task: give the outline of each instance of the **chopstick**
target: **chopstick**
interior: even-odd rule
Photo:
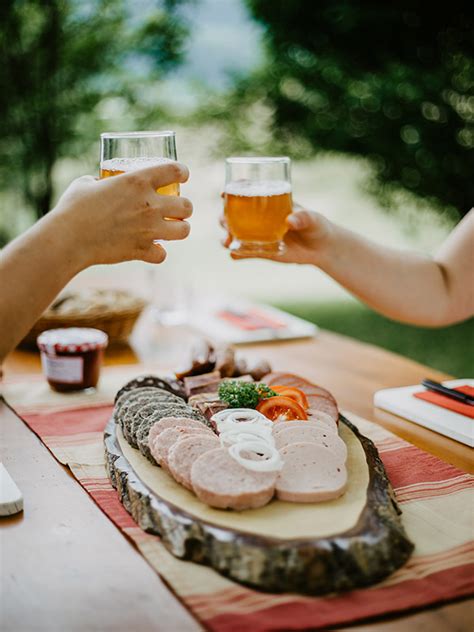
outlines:
[[[474,397],[456,390],[449,388],[438,382],[429,379],[425,379],[422,381],[422,385],[429,390],[446,396],[457,401],[470,405],[474,405]]]

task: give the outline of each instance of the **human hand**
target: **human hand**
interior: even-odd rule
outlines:
[[[49,215],[51,220],[55,222],[55,235],[69,240],[71,246],[81,258],[79,267],[84,268],[94,264],[113,263],[136,259],[152,263],[161,263],[166,257],[166,252],[162,245],[155,244],[153,240],[181,240],[189,236],[190,226],[185,220],[192,215],[192,203],[186,198],[175,196],[167,196],[156,193],[156,189],[174,183],[185,183],[189,176],[187,167],[179,163],[168,163],[99,180],[91,176],[83,176],[73,181]]]
[[[324,216],[314,211],[303,210],[301,206],[294,204],[292,213],[287,219],[288,231],[284,238],[286,249],[284,253],[272,255],[264,254],[258,257],[286,263],[310,264],[318,265],[321,257],[327,248],[332,225]],[[255,257],[244,256],[231,252],[231,257],[236,260]],[[232,241],[232,237],[229,233],[223,244],[227,249]],[[220,223],[227,229],[224,218]]]

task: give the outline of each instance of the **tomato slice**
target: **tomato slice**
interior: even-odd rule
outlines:
[[[280,395],[292,399],[298,403],[302,408],[306,410],[309,406],[307,398],[304,392],[298,388],[284,385],[277,385],[270,388]]]
[[[256,409],[272,421],[286,421],[298,419],[301,420],[307,420],[307,416],[305,411],[302,406],[293,399],[280,395],[278,395],[262,400],[258,405]]]

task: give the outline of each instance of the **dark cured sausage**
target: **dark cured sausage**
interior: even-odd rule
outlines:
[[[306,394],[323,396],[335,402],[336,401],[332,394],[327,390],[306,380],[295,374],[274,372],[263,377],[262,381],[269,386],[275,385],[289,386],[297,388],[301,390]]]

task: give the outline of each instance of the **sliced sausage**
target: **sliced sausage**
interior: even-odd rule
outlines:
[[[272,428],[274,437],[280,432],[290,427],[302,427],[313,426],[317,428],[321,428],[329,434],[338,434],[338,430],[336,424],[330,418],[330,424],[321,423],[320,421],[308,421],[295,420],[276,422],[274,423]]]
[[[199,429],[197,430],[204,429],[214,434],[212,430],[199,421],[184,416],[180,417],[164,417],[154,423],[149,432],[148,441],[149,448],[151,449],[155,439],[159,434],[165,430],[178,426],[184,426]]]
[[[157,463],[167,471],[169,471],[168,462],[168,455],[170,448],[180,439],[189,436],[209,435],[208,431],[203,426],[203,429],[193,428],[186,426],[177,426],[169,428],[158,434],[150,447],[151,453]]]
[[[167,458],[168,467],[170,472],[178,483],[191,490],[191,469],[195,461],[203,454],[208,451],[219,447],[219,441],[216,435],[208,433],[195,436],[195,435],[180,439],[173,444],[169,450]]]
[[[326,428],[307,423],[306,425],[299,425],[295,427],[290,424],[275,435],[275,446],[281,451],[282,448],[293,443],[310,442],[323,446],[332,451],[341,463],[345,463],[347,456],[347,448],[345,442],[335,433],[328,431]]]
[[[306,395],[309,406],[306,412],[309,420],[314,415],[319,412],[325,413],[331,417],[335,423],[338,423],[339,415],[337,404],[332,400],[324,396],[318,395]]]
[[[307,380],[295,374],[279,372],[275,372],[265,375],[262,379],[262,381],[269,386],[275,386],[279,385],[293,387],[300,389],[307,395],[318,395],[326,397],[336,403],[336,401],[332,394],[326,389]]]
[[[284,462],[283,468],[279,474],[276,486],[276,494],[279,499],[291,502],[318,502],[337,498],[345,491],[347,483],[347,472],[345,467],[329,449],[312,443],[302,442],[291,444],[282,448],[280,453]]]
[[[278,372],[271,372],[262,377],[262,381],[269,386],[274,385],[279,385],[294,386],[296,382],[300,382],[304,379],[296,375],[290,373]]]
[[[207,452],[198,458],[193,465],[191,471],[191,482],[193,490],[198,498],[203,502],[215,508],[240,510],[261,507],[268,503],[274,495],[275,484],[278,472],[258,472],[247,469],[231,457],[227,449],[223,448],[218,448]]]

